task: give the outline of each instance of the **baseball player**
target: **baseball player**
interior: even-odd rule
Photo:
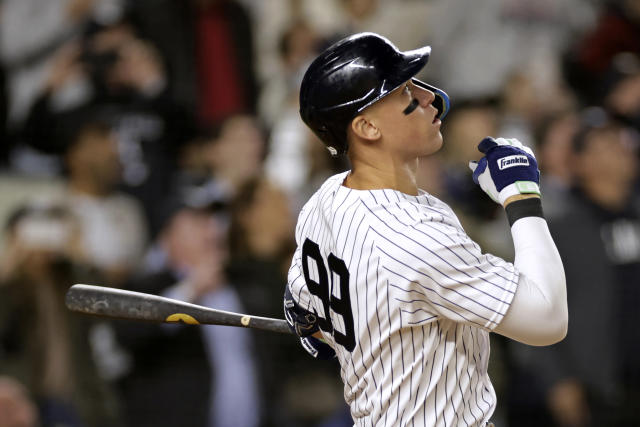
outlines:
[[[496,396],[488,375],[489,335],[492,331],[527,344],[547,346],[564,338],[567,328],[566,290],[563,266],[542,214],[537,164],[533,152],[515,139],[485,138],[478,147],[485,157],[470,164],[475,182],[496,202],[505,207],[516,252],[514,264],[481,251],[480,247],[468,237],[450,207],[437,198],[417,188],[415,175],[420,157],[432,154],[442,147],[441,122],[450,107],[446,93],[413,77],[428,63],[430,46],[402,53],[388,40],[374,33],[360,33],[335,43],[311,63],[301,83],[300,110],[303,121],[319,136],[333,155],[348,154],[352,170],[330,177],[302,208],[296,230],[297,249],[290,268],[284,302],[286,318],[308,352],[319,358],[337,357],[340,364],[345,398],[356,426],[486,426],[496,406]]]

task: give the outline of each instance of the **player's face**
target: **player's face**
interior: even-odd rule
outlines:
[[[391,94],[383,99],[379,104],[377,122],[380,127],[386,143],[390,150],[411,158],[419,157],[431,154],[439,150],[442,145],[442,136],[440,132],[441,121],[436,116],[438,111],[432,104],[435,99],[435,94],[408,81]]]

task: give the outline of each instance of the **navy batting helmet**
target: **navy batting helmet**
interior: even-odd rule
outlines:
[[[333,156],[347,152],[347,128],[350,121],[367,107],[380,100],[411,78],[416,85],[434,92],[436,98],[433,104],[438,110],[438,118],[443,119],[449,108],[449,96],[444,92],[413,77],[427,64],[431,49],[429,46],[410,51],[401,52],[387,39],[375,33],[359,33],[341,40],[329,47],[312,62],[303,78],[300,91],[300,114],[302,119],[325,144]]]

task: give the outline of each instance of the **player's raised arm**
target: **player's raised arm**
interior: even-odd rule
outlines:
[[[534,154],[530,148],[523,146],[517,139],[485,138],[477,148],[486,155],[478,162],[470,162],[474,181],[495,201],[504,206],[510,223],[515,250],[515,265],[521,273],[516,293],[508,311],[501,322],[495,329],[497,333],[530,345],[550,345],[563,339],[567,334],[568,316],[565,277],[562,263],[543,216],[539,186],[539,172]]]

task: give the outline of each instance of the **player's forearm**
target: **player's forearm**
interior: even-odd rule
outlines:
[[[515,251],[515,259],[514,264],[521,273],[525,275],[538,286],[545,299],[552,303],[555,308],[566,309],[566,291],[564,271],[561,259],[550,233],[546,222],[543,218],[535,217],[526,217],[515,222],[511,228]]]
[[[533,198],[521,198],[505,204],[513,239],[515,251],[515,265],[521,273],[518,287],[508,312],[495,330],[501,334],[530,345],[550,345],[563,339],[566,334],[568,320],[566,290],[564,271],[560,257],[543,216],[541,202],[537,196]]]
[[[536,216],[529,216],[516,219],[511,228],[516,255],[514,264],[522,274],[517,291],[509,311],[496,331],[519,341],[532,345],[549,345],[563,339],[566,334],[568,320],[566,290],[564,271],[560,257],[544,219]]]
[[[543,216],[539,187],[539,172],[533,151],[515,139],[495,138],[487,137],[480,142],[477,149],[485,155],[477,162],[470,162],[469,166],[473,173],[473,180],[495,201],[504,206],[510,223],[516,254],[514,265],[521,272],[517,289],[509,308],[495,331],[503,335],[531,345],[550,345],[564,338],[568,323],[565,277],[562,263]]]

